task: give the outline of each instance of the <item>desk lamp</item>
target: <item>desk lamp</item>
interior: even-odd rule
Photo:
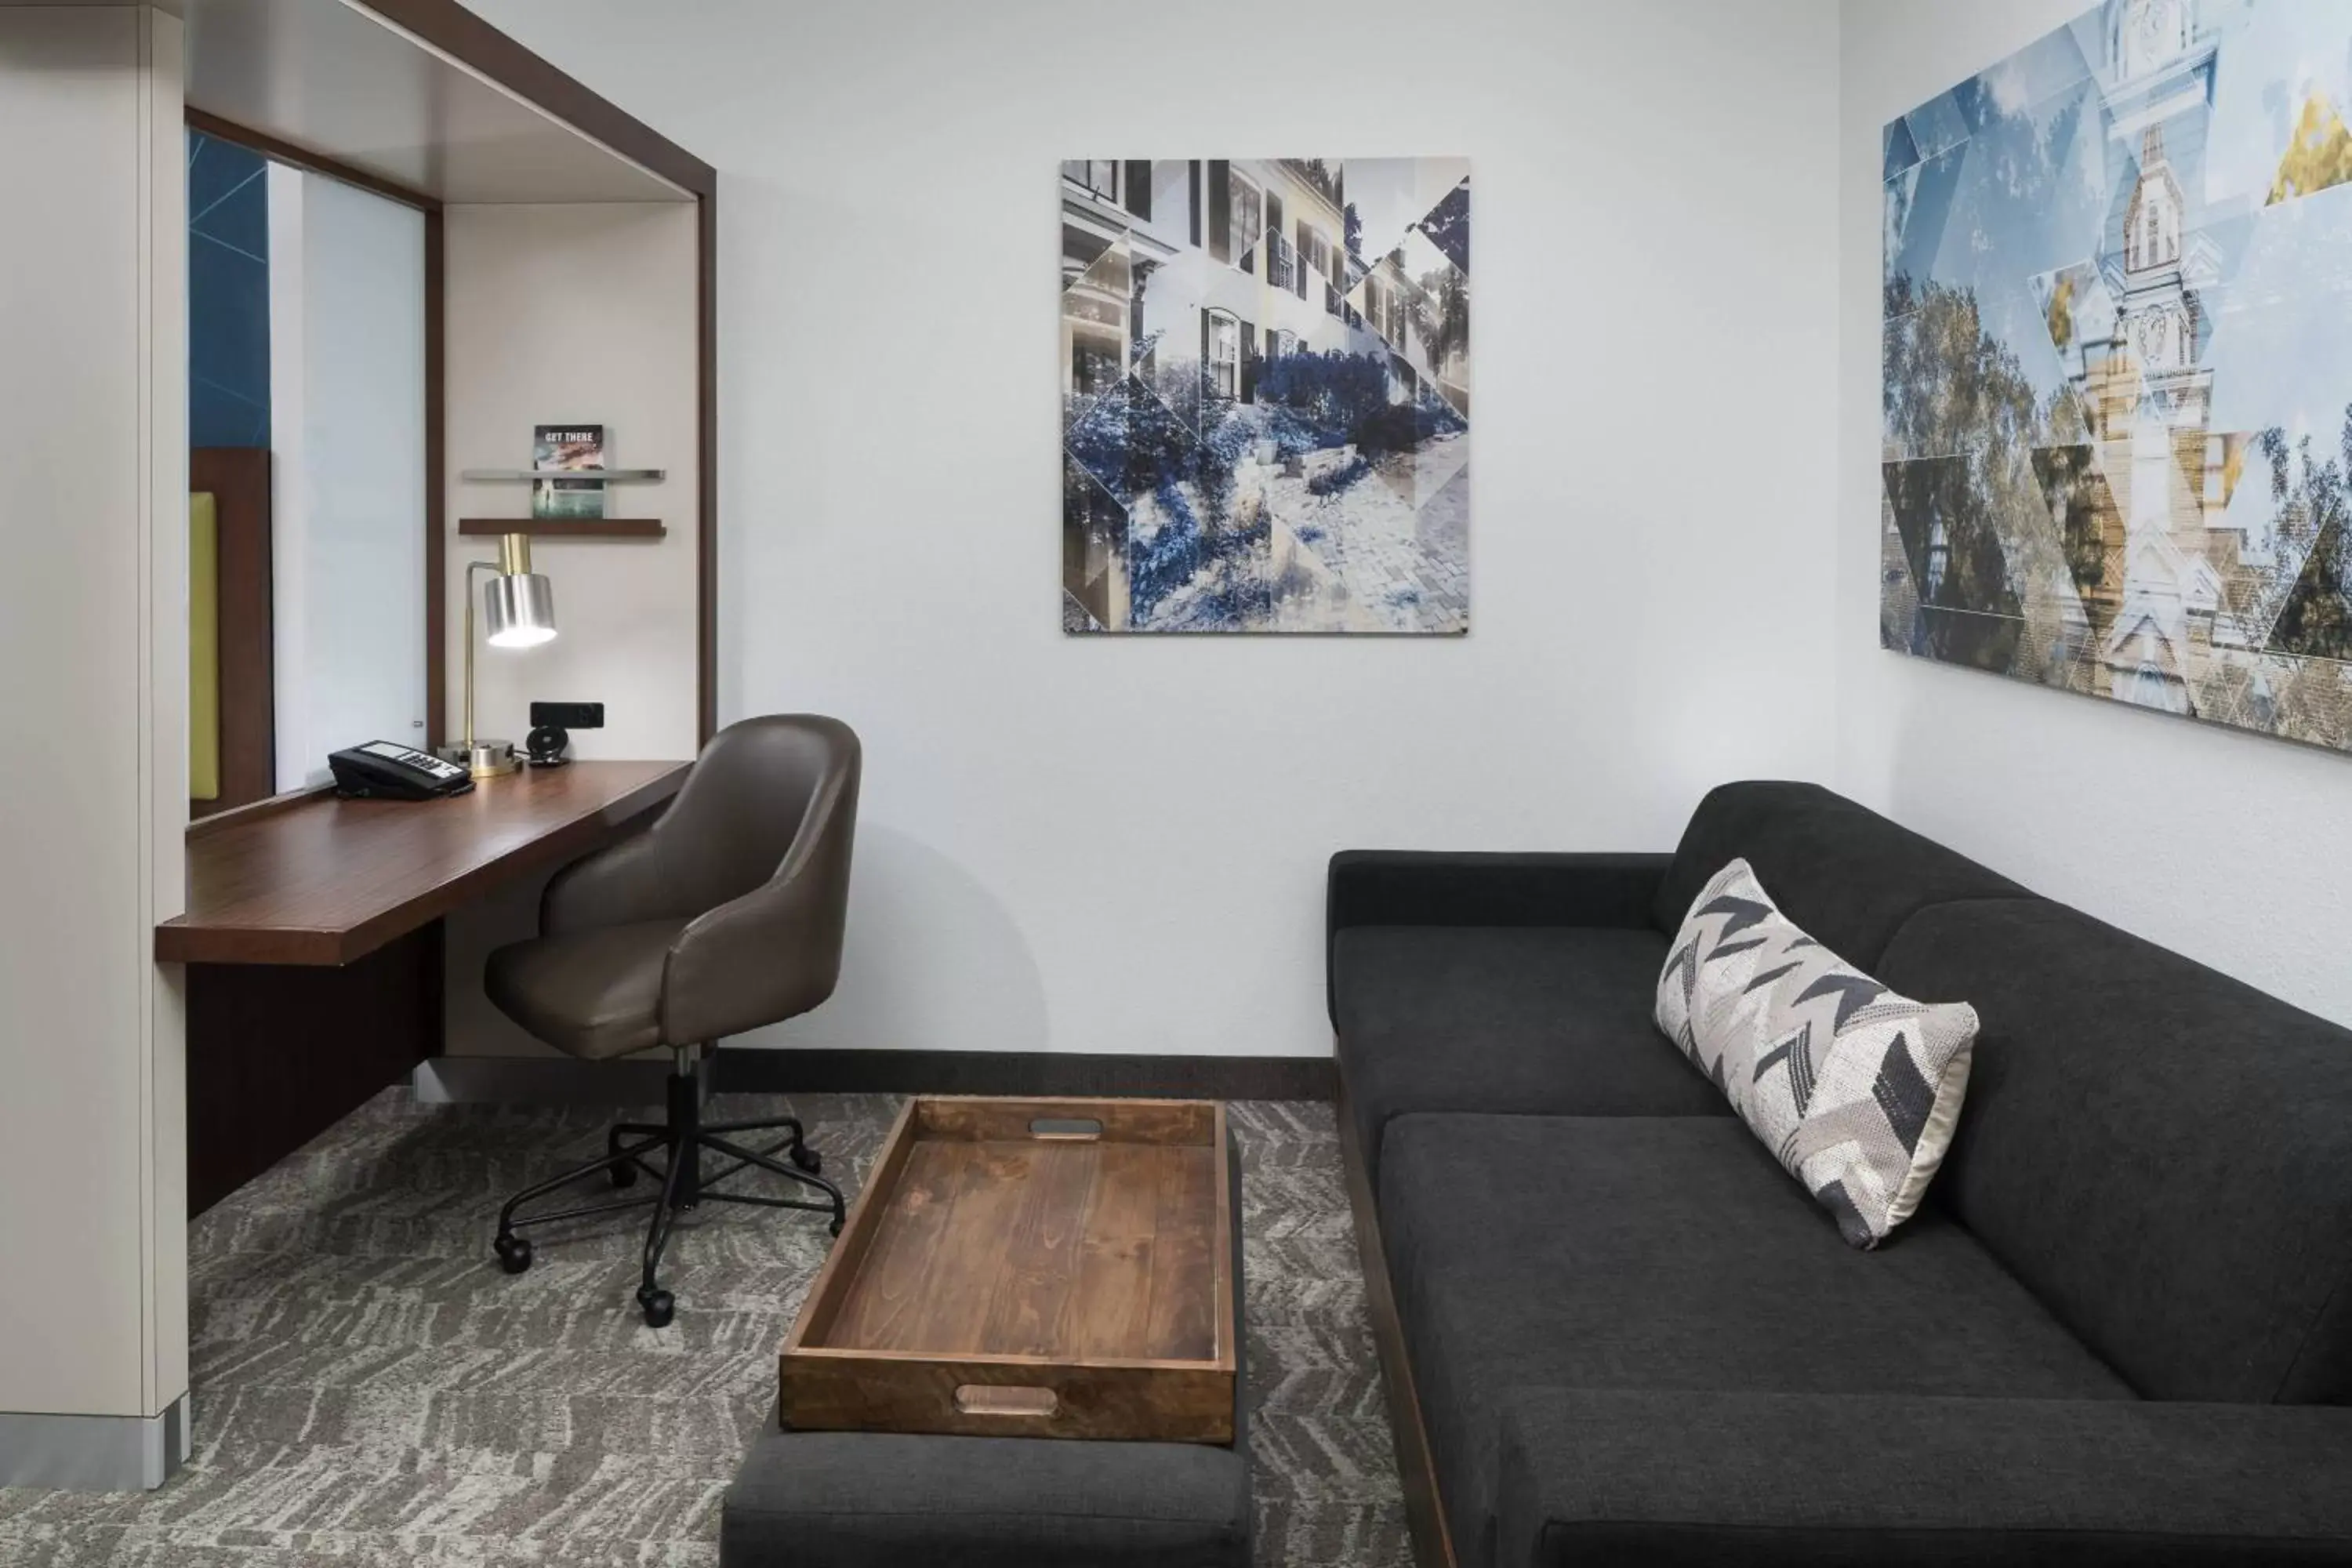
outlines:
[[[474,574],[482,570],[495,574],[483,588],[482,602],[487,644],[495,647],[523,648],[544,643],[557,636],[549,578],[531,570],[530,535],[517,531],[501,536],[498,562],[478,561],[468,563],[466,582],[464,740],[438,750],[447,761],[466,765],[477,780],[514,773],[522,765],[510,741],[478,738],[475,732],[476,688]]]

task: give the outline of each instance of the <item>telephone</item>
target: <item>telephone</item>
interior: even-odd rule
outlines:
[[[476,785],[467,769],[421,751],[390,742],[377,741],[331,753],[328,760],[337,794],[347,797],[421,800],[469,793]]]

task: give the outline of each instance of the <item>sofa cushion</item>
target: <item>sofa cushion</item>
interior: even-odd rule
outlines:
[[[1360,927],[1342,930],[1336,939],[1337,1052],[1368,1172],[1377,1173],[1382,1127],[1394,1116],[1417,1110],[1598,1115],[1728,1115],[1724,1100],[1657,1031],[1650,1016],[1655,983],[1665,956],[1666,938],[1650,930],[1597,928]]]
[[[1981,1016],[1968,1109],[1929,1203],[1948,1206],[2071,1328],[2149,1397],[2192,1400],[2352,1403],[2352,1033],[2062,905],[2030,900],[1956,904],[1920,911],[1892,942],[1878,973],[1911,994],[1969,997]]]
[[[1790,919],[1846,960],[1874,973],[1888,940],[1910,914],[1925,906],[1956,900],[2032,897],[2027,889],[1816,784],[1747,781],[1720,786],[1705,796],[1693,815],[1653,907],[1653,924],[1663,932],[1675,931],[1700,889],[1733,858],[1745,858]]]
[[[1651,907],[1672,858],[1665,854],[1595,852],[1473,852],[1341,850],[1329,860],[1326,898],[1327,1009],[1337,1026],[1336,987],[1332,963],[1338,933],[1349,927],[1381,925],[1524,927],[1554,926],[1648,927]]]
[[[1656,1024],[1708,1077],[1778,1162],[1832,1213],[1849,1244],[1870,1248],[1914,1214],[1948,1147],[1966,1088],[1977,1017],[1965,1003],[1926,1004],[1903,996],[1846,962],[1782,915],[1744,860],[1735,859],[1703,888],[1680,930],[1656,991]]]
[[[1502,1418],[1497,1556],[1519,1568],[2307,1568],[2352,1559],[2352,1410],[2116,1400],[2056,1400],[1531,1389]]]
[[[2128,1387],[2060,1326],[1967,1232],[1931,1206],[1877,1252],[1856,1252],[1738,1121],[1716,1118],[1554,1118],[1413,1114],[1390,1124],[1380,1181],[1383,1241],[1455,1542],[1469,1568],[1483,1565],[1494,1500],[1498,1411],[1515,1390],[1546,1387],[2074,1398],[2128,1398]]]

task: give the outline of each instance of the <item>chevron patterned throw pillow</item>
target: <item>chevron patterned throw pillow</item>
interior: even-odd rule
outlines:
[[[1915,1212],[1952,1138],[1968,1079],[1979,1018],[1967,1004],[1927,1005],[1899,996],[1821,946],[1780,912],[1743,859],[1734,859],[1700,891],[1679,930],[1656,987],[1655,1022],[1715,1083],[1754,1132],[1835,1218],[1847,1242],[1872,1248]]]

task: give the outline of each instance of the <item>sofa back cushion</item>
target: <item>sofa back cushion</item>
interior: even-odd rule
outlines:
[[[1968,999],[1980,1016],[1967,1109],[1928,1202],[1947,1207],[2066,1325],[2147,1397],[2219,1402],[2352,1403],[2352,1033],[2063,906],[2031,900],[1946,903],[1919,910],[1892,940],[1875,973],[1909,995]]]
[[[1669,936],[1677,930],[1700,889],[1732,859],[1744,858],[1788,918],[1847,961],[1873,973],[1891,935],[1911,913],[1927,905],[1957,899],[2027,897],[2027,890],[2010,879],[1815,784],[1757,781],[1721,785],[1704,797],[1689,823],[1654,904],[1651,922]]]

